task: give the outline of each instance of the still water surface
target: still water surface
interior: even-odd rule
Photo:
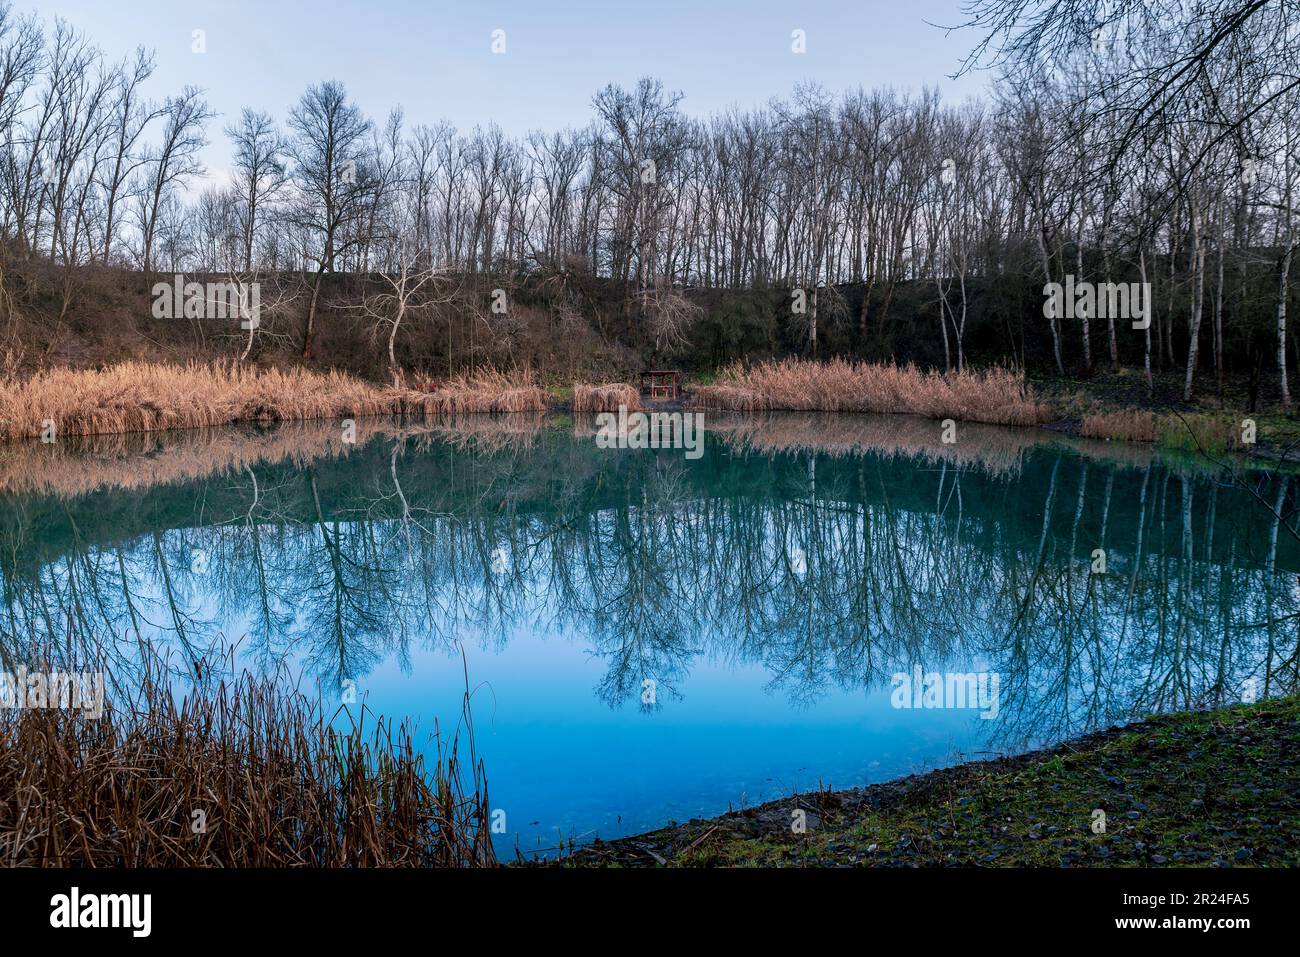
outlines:
[[[117,680],[129,680],[141,640],[167,648],[179,661],[237,641],[242,665],[267,670],[285,663],[336,696],[349,685],[377,713],[455,726],[468,674],[478,755],[486,766],[491,806],[507,811],[499,851],[548,849],[563,839],[610,838],[819,786],[852,787],[989,754],[1019,751],[1149,713],[1295,689],[1299,598],[1293,479],[1260,473],[1235,480],[1137,448],[1066,443],[1042,433],[962,426],[957,445],[942,445],[937,424],[895,418],[780,416],[713,422],[702,459],[671,450],[598,449],[588,424],[565,419],[483,417],[437,428],[364,421],[356,444],[343,443],[335,424],[110,439],[73,446],[8,447],[0,460],[0,647],[11,665],[44,639],[88,641],[111,653]],[[995,707],[898,708],[895,675],[915,671],[997,676]]]

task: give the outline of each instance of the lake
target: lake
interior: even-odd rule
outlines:
[[[1074,441],[1045,432],[960,425],[948,444],[938,423],[895,417],[784,415],[753,419],[708,415],[704,450],[599,448],[591,422],[564,417],[482,417],[437,424],[359,420],[353,442],[339,423],[111,437],[0,450],[0,648],[11,668],[42,648],[87,644],[103,652],[119,689],[138,672],[141,642],[167,650],[176,667],[233,644],[241,667],[292,670],[355,716],[361,709],[454,729],[468,685],[476,750],[486,769],[491,807],[505,811],[498,853],[549,853],[562,841],[612,838],[820,787],[858,786],[975,758],[1017,752],[1166,709],[1196,707],[1296,690],[1300,550],[1287,525],[1297,501],[1293,478],[1259,471],[1231,477],[1144,447]]]

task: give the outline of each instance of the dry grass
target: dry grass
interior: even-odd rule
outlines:
[[[703,408],[736,411],[793,411],[903,413],[936,419],[948,418],[998,425],[1031,426],[1052,420],[1051,410],[1032,395],[1020,373],[1003,368],[950,374],[922,371],[911,365],[873,364],[837,359],[822,363],[794,358],[748,366],[734,365],[724,371],[716,384],[694,388],[695,403]]]
[[[574,413],[588,413],[617,412],[622,405],[630,412],[640,410],[640,393],[636,387],[624,383],[597,384],[574,384],[572,409]]]
[[[52,421],[57,435],[92,435],[217,426],[243,422],[300,421],[406,413],[443,414],[540,411],[546,408],[546,395],[528,372],[484,372],[452,379],[432,393],[374,385],[332,371],[323,373],[300,369],[260,369],[229,364],[184,366],[129,362],[98,371],[49,370],[24,380],[0,382],[0,440],[41,436],[46,421]]]
[[[1083,417],[1080,431],[1083,436],[1089,438],[1145,442],[1152,442],[1156,440],[1155,420],[1151,411],[1137,410],[1127,410],[1110,413],[1092,414]]]
[[[489,812],[482,767],[474,764],[470,734],[471,789],[464,786],[457,741],[438,741],[434,769],[429,773],[408,732],[363,711],[360,725],[343,732],[332,729],[321,706],[280,683],[248,676],[176,700],[163,669],[152,667],[135,704],[93,721],[70,709],[0,709],[0,857],[7,866],[115,867],[288,867],[491,866],[495,861],[488,834]],[[206,829],[194,834],[195,810],[206,814]]]
[[[484,371],[468,376],[457,376],[441,383],[432,393],[412,392],[403,393],[403,406],[406,411],[419,410],[425,413],[445,416],[472,413],[521,413],[543,411],[547,408],[547,393],[536,382],[532,374],[526,371],[508,372]]]

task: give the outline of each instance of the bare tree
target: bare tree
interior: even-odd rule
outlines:
[[[225,131],[233,146],[233,169],[235,186],[238,191],[243,249],[243,271],[252,270],[255,243],[265,210],[280,198],[288,179],[285,158],[285,143],[270,114],[246,109],[242,110],[239,124],[226,127]]]
[[[286,149],[293,163],[293,176],[297,197],[289,216],[310,244],[301,251],[304,259],[316,263],[301,344],[302,357],[310,358],[322,275],[334,270],[336,259],[362,239],[356,228],[373,172],[368,167],[367,138],[372,124],[349,99],[342,84],[330,81],[310,87],[289,114],[289,126],[294,134]]]
[[[163,203],[175,188],[206,171],[197,155],[206,144],[205,124],[213,115],[198,88],[188,86],[181,94],[168,100],[163,109],[165,121],[161,142],[145,161],[146,178],[140,199],[139,215],[142,238],[142,267],[146,274],[152,271],[154,247]]]

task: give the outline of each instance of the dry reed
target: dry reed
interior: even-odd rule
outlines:
[[[1156,438],[1155,421],[1154,416],[1150,411],[1138,410],[1125,410],[1109,413],[1091,414],[1083,417],[1080,430],[1082,435],[1089,438],[1144,442],[1154,442]]]
[[[0,439],[39,437],[50,423],[56,435],[92,435],[217,426],[243,422],[300,421],[404,413],[443,414],[540,411],[546,409],[546,394],[527,372],[482,372],[449,380],[433,393],[370,384],[333,371],[262,369],[231,364],[174,365],[128,362],[100,370],[48,370],[24,380],[0,382]]]
[[[281,681],[244,676],[176,699],[164,668],[151,665],[134,702],[93,721],[70,709],[0,709],[0,859],[8,866],[114,867],[282,867],[492,866],[495,859],[490,841],[486,786],[481,765],[475,764],[470,730],[470,787],[466,786],[458,753],[459,733],[449,741],[438,738],[432,773],[414,746],[407,726],[376,719],[365,708],[351,730],[334,730],[321,706]]]
[[[575,384],[574,388],[572,409],[574,413],[588,413],[617,412],[622,405],[630,412],[640,410],[640,393],[636,387],[623,383],[596,384]]]
[[[947,374],[921,371],[912,365],[875,364],[837,359],[826,362],[787,359],[748,366],[737,364],[725,369],[717,383],[694,388],[694,403],[702,408],[735,411],[791,411],[905,413],[935,419],[949,418],[998,425],[1033,426],[1052,420],[1051,410],[1032,395],[1020,373],[1003,368]]]
[[[533,379],[530,373],[483,371],[469,376],[459,375],[443,382],[432,393],[408,392],[403,394],[404,410],[444,416],[471,413],[519,413],[543,411],[547,408],[547,394]]]

